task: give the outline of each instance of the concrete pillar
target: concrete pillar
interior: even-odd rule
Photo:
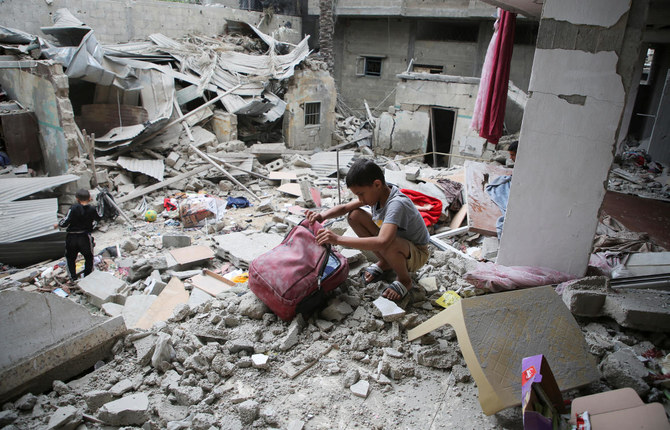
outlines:
[[[598,220],[598,215],[606,189],[607,176],[611,166],[627,94],[630,90],[640,44],[640,28],[643,22],[634,15],[647,8],[648,0],[594,0],[586,2],[578,0],[545,0],[529,88],[529,96],[522,124],[518,154],[497,262],[504,265],[522,265],[546,267],[581,276],[585,273]]]

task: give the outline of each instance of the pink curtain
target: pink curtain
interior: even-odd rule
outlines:
[[[471,128],[478,131],[480,136],[492,143],[496,144],[502,135],[509,77],[510,65],[513,49],[514,34],[515,30],[516,14],[498,8],[498,18],[494,24],[494,33],[489,44],[482,71],[479,89],[472,121]]]

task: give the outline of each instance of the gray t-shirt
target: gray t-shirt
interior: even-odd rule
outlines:
[[[423,219],[418,210],[409,197],[402,193],[395,185],[389,184],[391,191],[386,203],[382,208],[378,203],[372,207],[372,219],[380,228],[383,223],[395,224],[398,228],[397,235],[417,245],[426,245],[429,241],[430,236]]]

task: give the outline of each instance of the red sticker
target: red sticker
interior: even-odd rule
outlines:
[[[525,385],[527,381],[535,376],[536,372],[536,370],[534,366],[532,366],[527,369],[525,369],[522,373],[522,385]]]

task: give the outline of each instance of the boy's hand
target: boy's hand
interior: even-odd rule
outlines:
[[[56,224],[53,224],[53,228],[55,229],[59,228],[59,224],[58,223],[54,223]]]
[[[325,229],[320,229],[316,235],[316,240],[319,245],[332,244],[337,244],[338,242],[339,236],[333,232],[329,230]]]
[[[305,215],[310,225],[316,222],[322,223],[324,220],[323,216],[319,213],[309,210],[305,211]]]

